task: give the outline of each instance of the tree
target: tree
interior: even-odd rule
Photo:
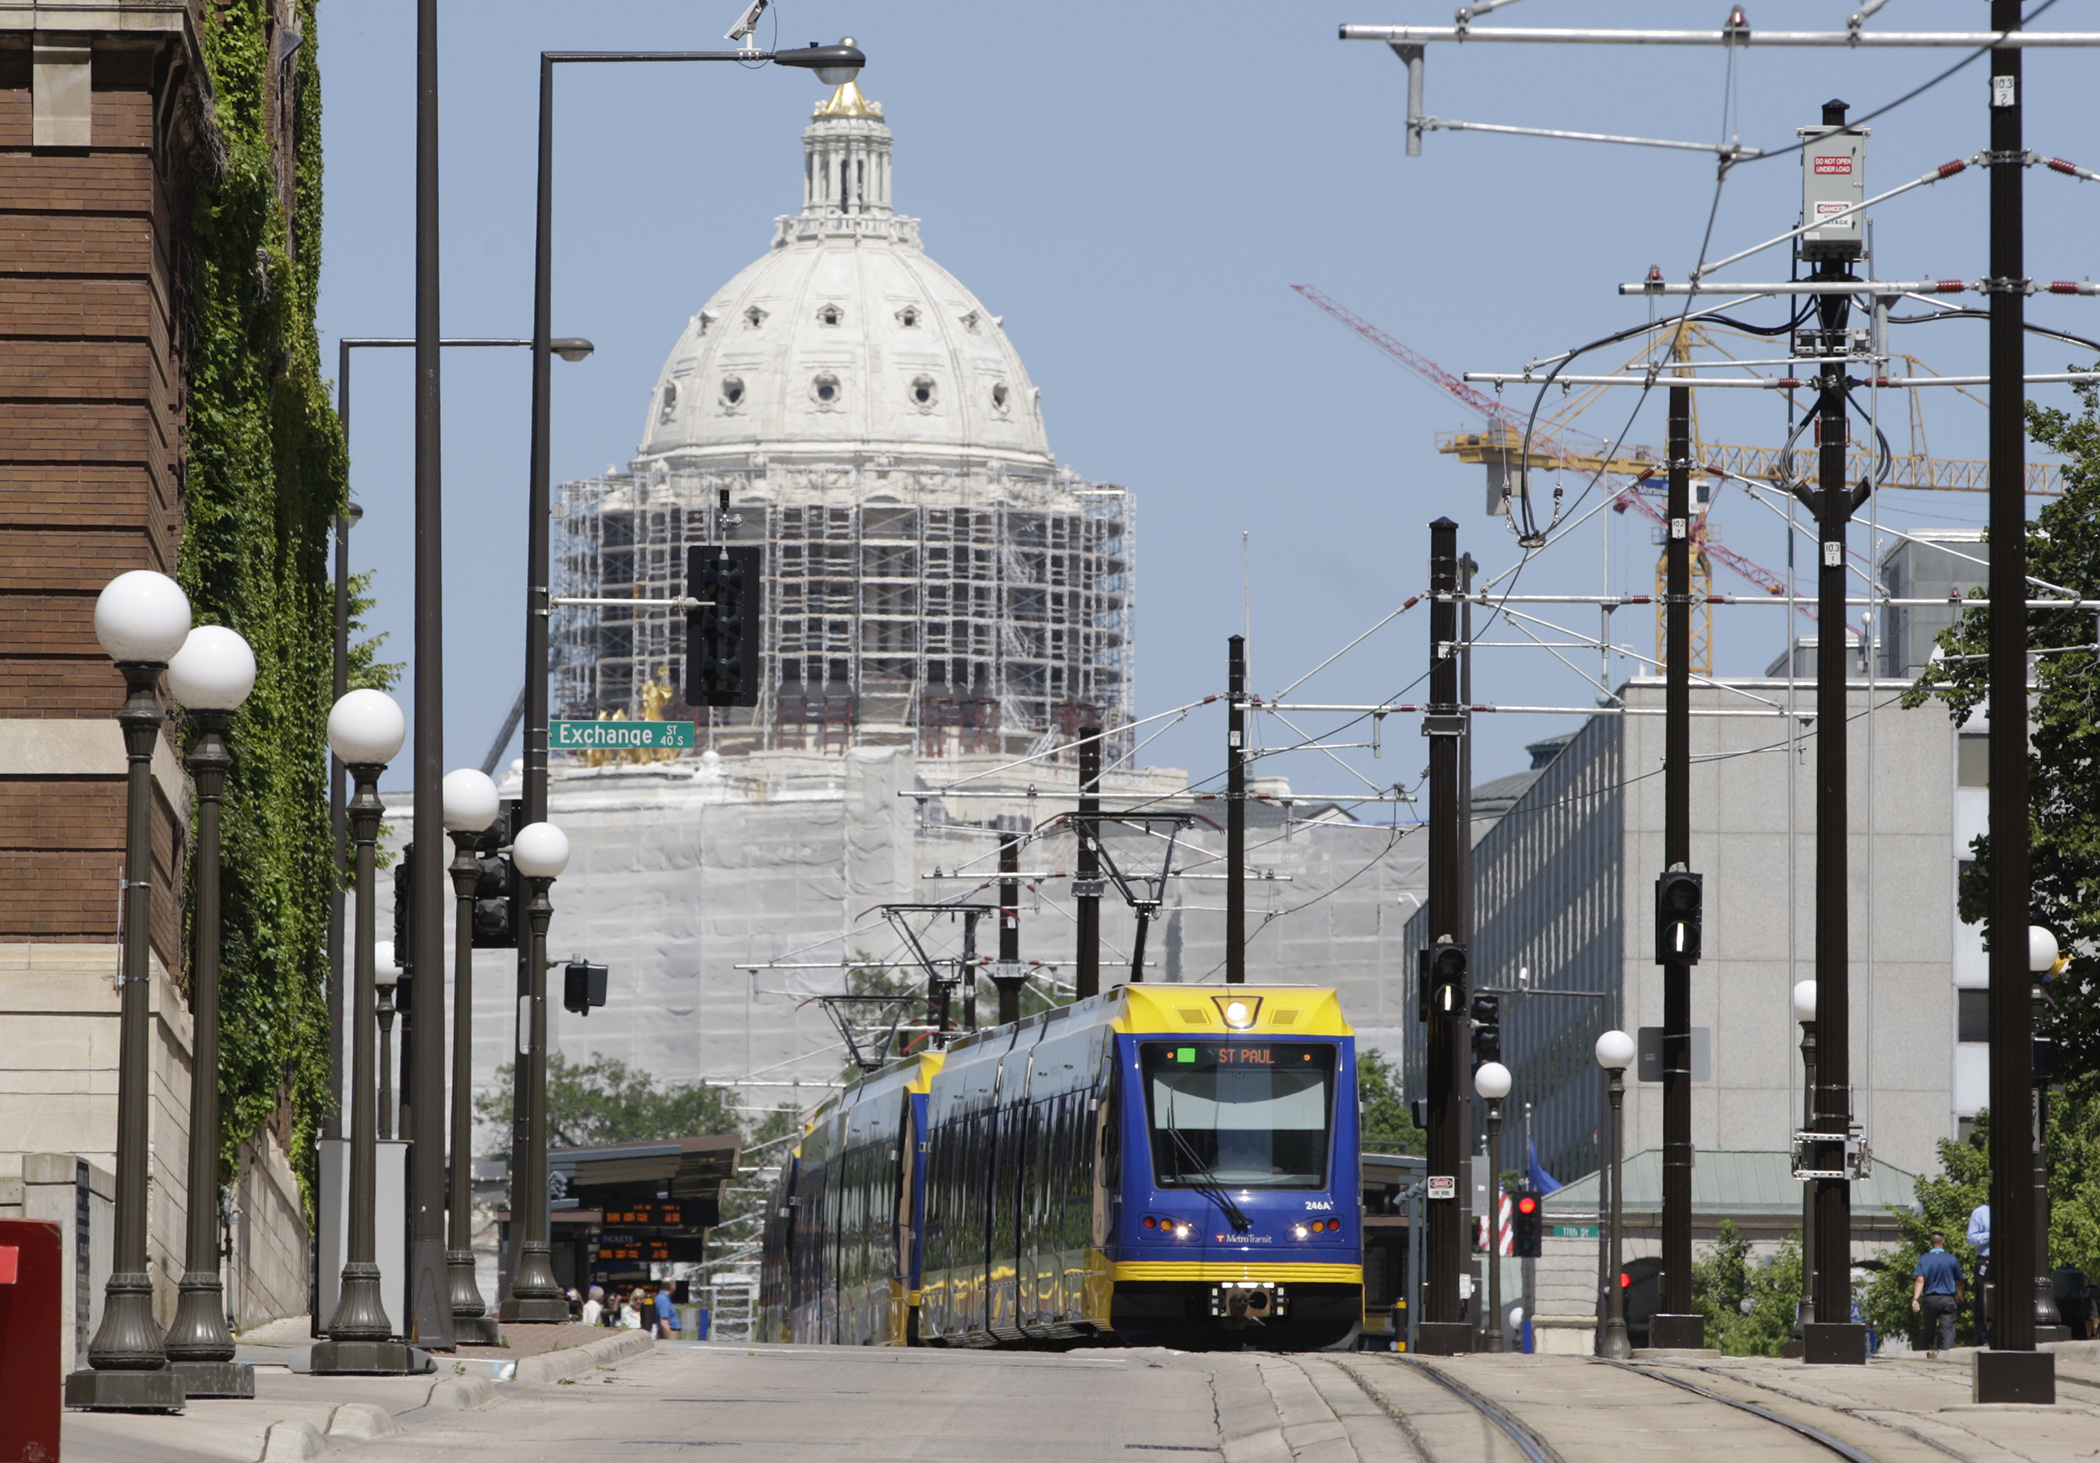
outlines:
[[[1400,1070],[1373,1048],[1359,1047],[1356,1054],[1357,1088],[1360,1116],[1360,1138],[1364,1148],[1383,1148],[1409,1154],[1426,1153],[1426,1135],[1415,1123],[1403,1093]]]
[[[1890,1206],[1899,1228],[1899,1242],[1883,1257],[1884,1267],[1872,1282],[1862,1303],[1863,1314],[1882,1336],[1907,1335],[1914,1349],[1928,1348],[1923,1319],[1910,1310],[1915,1263],[1930,1246],[1930,1234],[1936,1230],[1945,1233],[1947,1250],[1959,1260],[1968,1285],[1975,1284],[1976,1256],[1965,1239],[1970,1212],[1989,1198],[1988,1112],[1978,1112],[1972,1133],[1962,1141],[1942,1140],[1938,1145],[1942,1171],[1939,1175],[1920,1175],[1916,1183],[1917,1211]],[[1974,1345],[1973,1306],[1966,1298],[1957,1315],[1957,1344]]]
[[[547,1058],[547,1112],[550,1147],[578,1147],[620,1143],[662,1141],[689,1136],[741,1132],[741,1126],[727,1091],[704,1082],[659,1084],[654,1077],[619,1060],[594,1054],[588,1062],[573,1065],[558,1051]],[[475,1113],[480,1122],[508,1129],[513,1113],[514,1063],[497,1068],[494,1087],[475,1098]]]
[[[2031,885],[2030,921],[2051,927],[2064,946],[2085,955],[2050,983],[2047,1026],[2058,1043],[2060,1076],[2100,1073],[2100,958],[2100,857],[2100,655],[2093,652],[2094,618],[2087,612],[2027,611],[2029,646],[2043,653],[2030,660],[2038,689],[2030,716],[2029,780]],[[2079,414],[2027,404],[2028,431],[2039,444],[2065,455],[2065,494],[2042,508],[2027,530],[2028,573],[2036,580],[2089,598],[2100,594],[2100,391],[2081,383]],[[1987,697],[1989,607],[1977,607],[1937,638],[1949,658],[1929,667],[1903,700],[1910,707],[1935,697],[1946,704],[1958,725],[1967,721]],[[1960,882],[1960,913],[1965,922],[1984,921],[1989,908],[1989,838],[1974,839],[1975,858]]]
[[[1802,1290],[1803,1266],[1798,1233],[1785,1236],[1777,1253],[1760,1261],[1751,1259],[1751,1243],[1731,1220],[1723,1220],[1712,1249],[1693,1264],[1693,1306],[1705,1317],[1708,1342],[1726,1354],[1776,1356],[1790,1336]]]

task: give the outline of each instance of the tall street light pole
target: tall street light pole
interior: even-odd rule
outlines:
[[[1487,1230],[1488,1305],[1486,1318],[1487,1350],[1498,1353],[1508,1349],[1503,1320],[1501,1276],[1501,1206],[1504,1195],[1501,1176],[1500,1142],[1502,1119],[1502,1103],[1512,1088],[1512,1073],[1498,1060],[1483,1063],[1474,1073],[1474,1089],[1487,1103],[1488,1168],[1489,1172]]]
[[[514,1083],[517,1105],[524,1110],[529,1137],[524,1168],[513,1175],[511,1202],[512,1245],[516,1256],[511,1295],[502,1308],[502,1319],[522,1323],[566,1323],[568,1307],[552,1270],[548,1235],[546,1072],[546,937],[553,910],[548,891],[569,860],[569,840],[555,825],[541,821],[521,828],[513,843],[513,862],[531,892],[526,911],[530,932],[525,954],[533,982],[520,1012],[521,1031]]]
[[[1611,1175],[1611,1195],[1608,1217],[1608,1268],[1605,1301],[1606,1315],[1596,1354],[1606,1359],[1625,1360],[1633,1355],[1624,1315],[1623,1256],[1623,1198],[1621,1178],[1624,1152],[1623,1079],[1624,1069],[1634,1060],[1637,1048],[1632,1038],[1622,1030],[1613,1029],[1600,1035],[1594,1049],[1596,1060],[1607,1074],[1610,1115],[1610,1147],[1608,1162]]]
[[[821,83],[838,85],[856,78],[866,59],[849,39],[838,44],[777,53],[753,49],[722,52],[629,51],[541,53],[540,62],[529,483],[525,677],[523,693],[523,819],[526,824],[545,821],[548,814],[547,781],[548,772],[551,461],[551,356],[558,351],[550,332],[553,265],[553,112],[555,67],[565,64],[648,64],[697,62],[772,63],[811,71]],[[521,1111],[514,1116],[510,1171],[515,1180],[529,1161],[528,1126]],[[516,993],[527,1001],[534,979],[521,950]],[[513,1200],[513,1229],[516,1234],[518,1206]]]
[[[353,846],[357,917],[353,949],[354,986],[345,1003],[354,1040],[349,1098],[351,1114],[350,1184],[346,1252],[337,1304],[327,1324],[327,1338],[312,1348],[309,1366],[314,1374],[405,1374],[425,1371],[429,1364],[421,1350],[392,1341],[393,1328],[384,1306],[381,1274],[376,1262],[375,1007],[376,846],[384,807],[377,794],[377,782],[406,739],[407,726],[398,705],[383,692],[366,688],[352,691],[334,705],[328,720],[328,742],[349,768],[356,791],[348,807]]]
[[[188,1398],[253,1398],[253,1366],[235,1363],[235,1343],[227,1327],[217,1230],[221,1131],[219,1099],[221,908],[220,817],[226,780],[234,761],[224,738],[234,714],[253,689],[258,668],[251,647],[236,631],[220,625],[194,628],[166,671],[170,690],[189,711],[197,736],[188,760],[196,800],[197,844],[194,883],[191,1007],[193,1018],[185,1271],[178,1286],[178,1310],[167,1337],[167,1353]]]
[[[186,1399],[181,1377],[168,1367],[162,1334],[154,1318],[147,1250],[147,1190],[150,1177],[149,1128],[152,1081],[151,984],[152,804],[151,763],[164,720],[157,686],[164,667],[183,645],[192,625],[188,600],[174,580],[150,570],[132,570],[109,582],[98,599],[93,620],[96,636],[123,676],[128,695],[118,715],[127,752],[126,847],[123,880],[114,1238],[102,1320],[89,1347],[89,1368],[71,1373],[65,1383],[65,1406],[85,1410],[179,1412]]]
[[[1225,941],[1226,945],[1225,981],[1230,984],[1245,983],[1245,838],[1246,790],[1246,639],[1236,634],[1228,639],[1228,781],[1227,792]]]
[[[455,1333],[463,1344],[497,1345],[501,1333],[478,1290],[472,1246],[472,997],[474,898],[481,871],[475,847],[500,814],[499,792],[490,777],[479,769],[465,768],[448,773],[444,785],[444,811],[455,854],[450,870],[455,896],[454,1011],[447,1256]]]

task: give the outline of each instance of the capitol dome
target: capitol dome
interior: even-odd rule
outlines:
[[[922,251],[917,220],[898,216],[891,207],[891,135],[879,108],[850,81],[819,106],[806,134],[803,213],[778,220],[771,252],[736,275],[695,313],[668,357],[650,404],[640,455],[700,467],[764,455],[775,460],[851,453],[903,463],[958,458],[1040,469],[1052,463],[1036,391],[1002,324],[964,285]]]

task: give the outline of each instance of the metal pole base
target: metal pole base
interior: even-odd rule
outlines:
[[[449,1304],[453,1318],[455,1336],[459,1344],[496,1345],[499,1339],[497,1322],[481,1298],[475,1278],[474,1258],[470,1250],[448,1250],[446,1254]]]
[[[113,1273],[106,1284],[104,1316],[89,1349],[90,1366],[99,1372],[158,1372],[166,1367],[163,1336],[153,1317],[153,1292],[150,1277],[143,1273]]]
[[[405,1343],[388,1340],[330,1340],[316,1343],[312,1349],[309,1370],[313,1375],[412,1375],[436,1371],[435,1363],[426,1351]]]
[[[1650,1347],[1656,1349],[1697,1350],[1706,1348],[1704,1315],[1694,1314],[1655,1314],[1650,1323]]]
[[[1858,1324],[1817,1322],[1804,1327],[1803,1344],[1803,1361],[1812,1365],[1864,1365],[1866,1358],[1865,1328]]]
[[[330,1339],[337,1342],[381,1342],[390,1340],[394,1333],[385,1311],[380,1285],[381,1273],[377,1264],[353,1262],[345,1263],[342,1271],[339,1300],[327,1328]]]
[[[1598,1339],[1596,1355],[1602,1358],[1617,1360],[1626,1360],[1632,1358],[1633,1352],[1625,1322],[1620,1318],[1608,1318]]]
[[[455,1314],[454,1319],[455,1345],[496,1347],[502,1344],[498,1318],[490,1315],[468,1317]],[[564,1320],[568,1319],[564,1305]]]
[[[566,1300],[558,1296],[553,1298],[514,1296],[500,1308],[501,1322],[515,1324],[567,1324],[571,1318]]]
[[[252,1399],[255,1395],[254,1369],[251,1365],[227,1361],[175,1361],[168,1369],[180,1378],[187,1398],[219,1398]]]
[[[64,1391],[64,1406],[77,1410],[174,1414],[183,1411],[186,1396],[182,1380],[172,1369],[116,1371],[79,1370],[67,1376]]]
[[[1476,1350],[1474,1328],[1470,1322],[1425,1322],[1418,1323],[1414,1349],[1418,1354],[1441,1356],[1471,1354]]]
[[[2055,1401],[2054,1353],[2037,1351],[1982,1350],[1975,1353],[1972,1377],[1972,1401],[1979,1403],[2017,1403],[2053,1405]]]
[[[166,1335],[165,1348],[170,1363],[214,1364],[231,1362],[235,1353],[234,1339],[226,1327],[222,1280],[216,1271],[185,1273],[178,1285],[178,1302],[175,1318]],[[193,1386],[188,1395],[206,1395]]]
[[[513,1283],[511,1299],[502,1306],[501,1317],[503,1321],[532,1324],[569,1322],[570,1315],[567,1303],[553,1274],[547,1245],[543,1242],[526,1241],[520,1252],[518,1273]]]

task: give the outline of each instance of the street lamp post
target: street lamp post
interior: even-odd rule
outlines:
[[[2029,969],[2034,978],[2031,999],[2034,1060],[2032,1069],[2033,1097],[2032,1117],[2035,1256],[2034,1311],[2037,1344],[2073,1339],[2056,1303],[2049,1247],[2050,1210],[2047,1157],[2048,1090],[2055,1074],[2052,1041],[2041,1035],[2047,1004],[2042,982],[2051,978],[2061,951],[2053,932],[2040,926],[2029,927]]]
[[[1803,1133],[1808,1131],[1813,1121],[1817,1064],[1816,1002],[1818,983],[1812,979],[1798,982],[1791,993],[1793,1014],[1801,1028],[1801,1049],[1804,1071]],[[1814,1241],[1814,1190],[1811,1183],[1804,1181],[1801,1249],[1803,1270],[1801,1298],[1793,1335],[1797,1342],[1805,1342],[1806,1327],[1815,1323],[1814,1279],[1816,1256]]]
[[[1609,1217],[1609,1272],[1607,1277],[1606,1318],[1597,1353],[1603,1358],[1625,1360],[1632,1354],[1624,1313],[1622,1168],[1624,1144],[1623,1117],[1623,1071],[1634,1060],[1637,1045],[1625,1031],[1615,1029],[1603,1033],[1595,1044],[1595,1057],[1609,1078],[1611,1199]]]
[[[1489,1211],[1487,1219],[1489,1351],[1503,1353],[1507,1349],[1502,1310],[1500,1257],[1502,1183],[1501,1179],[1500,1134],[1502,1118],[1502,1100],[1508,1096],[1512,1086],[1512,1074],[1501,1062],[1491,1061],[1482,1064],[1474,1073],[1475,1090],[1487,1103],[1488,1164],[1489,1174]]]
[[[324,1139],[340,1140],[343,1087],[341,1036],[344,941],[345,881],[348,875],[347,820],[343,762],[330,751],[330,844],[335,876],[331,884],[326,998],[329,1036],[328,1100],[324,1105],[321,1134]],[[331,705],[348,693],[350,599],[349,532],[362,517],[363,509],[353,500],[335,519],[333,687]],[[348,342],[343,343],[338,412],[347,441],[348,428]]]
[[[185,1271],[179,1283],[177,1311],[165,1343],[170,1362],[181,1377],[186,1397],[253,1398],[254,1368],[234,1361],[235,1345],[227,1326],[217,1230],[221,1131],[219,1099],[221,908],[220,816],[226,780],[233,760],[224,738],[233,716],[254,687],[258,668],[251,647],[236,631],[222,626],[195,627],[168,666],[167,679],[174,698],[188,709],[198,736],[187,761],[198,805],[190,1001],[193,1020]]]
[[[403,973],[399,963],[401,956],[390,941],[376,944],[374,973],[375,995],[374,1013],[378,1026],[378,1068],[377,1137],[379,1141],[390,1141],[395,1137],[394,1118],[396,1100],[392,1058],[393,1028],[397,1012],[396,995]]]
[[[822,84],[837,86],[854,79],[866,61],[849,37],[838,44],[774,53],[753,49],[717,52],[649,51],[541,52],[539,77],[538,148],[528,520],[526,646],[523,697],[522,815],[527,825],[547,819],[549,629],[551,611],[550,536],[551,496],[551,358],[559,349],[551,334],[553,222],[554,79],[556,65],[709,62],[753,63],[765,61],[811,71]],[[516,992],[522,1006],[535,986],[544,988],[544,972],[531,969],[521,953]],[[528,1160],[521,1136],[527,1126],[522,1111],[514,1116],[511,1167],[514,1178]]]
[[[151,1083],[151,762],[163,722],[157,683],[166,664],[182,647],[192,624],[188,600],[174,580],[150,570],[132,570],[109,582],[97,600],[94,618],[96,636],[125,679],[128,697],[118,713],[127,755],[126,834],[123,892],[114,1243],[102,1321],[89,1348],[89,1367],[67,1376],[65,1405],[89,1410],[180,1411],[186,1397],[180,1376],[168,1368],[162,1334],[154,1319],[152,1282],[147,1268],[147,1204]]]
[[[455,1336],[462,1344],[497,1344],[501,1332],[478,1291],[472,1246],[472,1008],[473,904],[481,869],[474,846],[500,814],[498,789],[486,773],[469,767],[448,773],[443,786],[445,821],[456,852],[450,869],[455,895],[455,936],[453,1054],[448,1212],[447,1261]]]
[[[513,863],[529,885],[527,962],[531,980],[525,1009],[520,1009],[521,1031],[514,1085],[516,1107],[525,1114],[522,1140],[525,1162],[513,1171],[511,1187],[512,1241],[517,1256],[510,1300],[503,1307],[503,1320],[521,1323],[563,1323],[569,1319],[567,1305],[552,1271],[548,1239],[546,1067],[546,936],[553,909],[548,890],[565,867],[570,853],[567,837],[551,823],[536,822],[520,830],[512,845]]]
[[[356,790],[347,808],[353,847],[357,917],[354,942],[355,987],[345,1005],[354,1039],[349,1098],[352,1134],[346,1256],[337,1304],[327,1326],[327,1338],[311,1348],[310,1367],[314,1374],[401,1374],[428,1370],[430,1361],[420,1349],[392,1341],[393,1328],[386,1314],[376,1259],[375,1025],[376,983],[375,895],[376,846],[383,806],[377,794],[377,781],[406,739],[406,721],[398,705],[381,691],[365,688],[352,691],[336,703],[328,719],[329,744],[348,767]]]

